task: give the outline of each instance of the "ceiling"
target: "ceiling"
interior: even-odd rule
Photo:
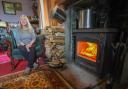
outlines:
[[[66,8],[70,5],[77,1],[80,1],[78,0],[56,0],[56,4],[59,5],[63,5],[64,7],[65,8]]]
[[[94,4],[95,0],[56,0],[56,4],[58,5],[62,5],[64,8],[68,8],[69,6],[74,5],[75,6],[84,8],[85,7],[94,6]]]

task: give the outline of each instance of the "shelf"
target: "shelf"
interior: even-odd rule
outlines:
[[[94,5],[95,3],[94,4],[95,0],[77,0],[79,1],[75,1],[73,4],[69,5],[72,7],[73,6],[77,8],[86,8],[91,7],[96,5]]]
[[[91,32],[91,33],[94,32],[118,32],[118,30],[114,28],[100,28],[90,29],[84,28],[86,29],[82,28],[84,29],[77,29],[72,32],[74,33],[78,33]]]
[[[39,24],[39,21],[37,20],[30,20],[30,23],[33,24]]]

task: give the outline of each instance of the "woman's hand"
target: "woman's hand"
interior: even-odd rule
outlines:
[[[33,40],[28,44],[25,46],[28,48],[32,47],[35,41],[36,40]]]
[[[20,42],[20,45],[24,46],[25,44],[22,42]]]
[[[33,46],[31,44],[27,44],[26,47],[29,48]]]

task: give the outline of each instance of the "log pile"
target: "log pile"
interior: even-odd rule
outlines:
[[[48,63],[52,64],[56,64],[65,63],[64,60],[64,43],[65,39],[64,41],[65,38],[64,29],[59,27],[47,27],[44,31],[45,39],[46,37],[45,43],[46,53],[45,53],[50,62]]]

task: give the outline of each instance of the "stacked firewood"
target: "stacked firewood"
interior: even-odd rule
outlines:
[[[64,58],[64,44],[65,38],[64,29],[59,27],[48,27],[44,30],[44,34],[46,39],[45,41],[46,55],[50,62],[48,63],[52,64],[56,65],[55,64],[65,63]]]

